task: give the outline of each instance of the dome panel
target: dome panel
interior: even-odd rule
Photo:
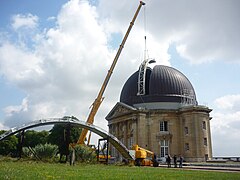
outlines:
[[[186,102],[190,104],[196,104],[196,97],[194,89],[192,85],[185,75],[179,71],[171,67],[160,65],[156,65],[152,71],[149,67],[147,70],[146,77],[146,95],[137,95],[138,89],[138,71],[133,74],[126,82],[123,87],[120,98],[120,102],[122,102],[132,106],[132,105],[141,103],[160,102],[174,102],[179,103]]]
[[[132,102],[137,102],[137,99],[139,99],[138,95],[137,97],[138,89],[138,71],[135,72],[135,73],[131,75],[129,79],[125,83],[121,92],[120,98],[120,102],[124,102],[126,104],[132,105]],[[147,68],[146,73],[146,85],[145,83],[146,90],[146,94],[149,94],[149,81],[152,70],[153,69]]]

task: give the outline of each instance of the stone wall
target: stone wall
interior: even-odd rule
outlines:
[[[168,141],[168,153],[172,156],[176,155],[179,156],[183,156],[185,161],[192,162],[201,162],[212,158],[212,151],[210,127],[210,119],[209,114],[211,111],[209,108],[201,106],[191,106],[189,107],[185,107],[175,110],[155,110],[139,109],[128,111],[122,111],[114,116],[108,117],[109,131],[122,141],[130,150],[133,143],[134,144],[138,144],[139,146],[154,152],[155,152],[159,158],[161,154],[161,141]],[[167,123],[167,131],[160,131],[160,121]]]

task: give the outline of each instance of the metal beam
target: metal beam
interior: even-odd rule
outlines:
[[[1,141],[8,137],[24,130],[37,127],[46,125],[61,124],[69,124],[90,130],[90,131],[95,133],[102,137],[107,139],[108,138],[110,143],[121,153],[124,158],[129,160],[133,160],[135,159],[134,157],[126,147],[123,143],[114,136],[105,130],[99,127],[92,124],[90,124],[84,121],[80,120],[75,117],[71,116],[66,116],[62,118],[53,118],[41,119],[36,121],[32,121],[26,124],[20,125],[22,126],[12,128],[8,131],[0,135],[0,141]]]

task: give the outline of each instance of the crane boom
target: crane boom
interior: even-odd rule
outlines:
[[[103,99],[103,94],[105,90],[111,76],[115,66],[117,62],[126,41],[134,23],[143,4],[144,5],[146,4],[142,1],[140,1],[140,3],[129,26],[125,35],[120,45],[115,57],[111,66],[108,72],[102,85],[97,97],[93,103],[91,109],[90,113],[87,120],[87,123],[92,124],[93,124],[94,120],[94,118],[104,98]],[[84,129],[83,130],[78,140],[77,144],[84,144],[84,141],[86,137],[88,130]]]

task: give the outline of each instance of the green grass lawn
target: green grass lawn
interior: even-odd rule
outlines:
[[[109,165],[93,164],[95,165],[85,164],[80,164],[73,166],[68,165],[70,164],[51,163],[47,163],[31,161],[14,161],[0,161],[0,179],[33,179],[31,180],[40,179],[99,179],[186,179],[223,179],[231,180],[236,179],[240,180],[240,173],[230,172],[223,172],[201,171],[195,170],[173,169],[175,168],[168,169],[164,168],[142,167],[129,166]]]

